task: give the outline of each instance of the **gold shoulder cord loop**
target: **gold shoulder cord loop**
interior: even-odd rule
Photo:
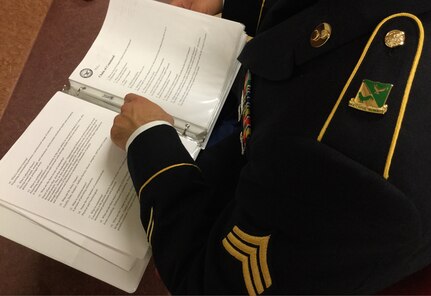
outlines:
[[[256,34],[257,32],[257,31],[259,27],[263,11],[265,5],[265,1],[267,0],[262,0],[262,2],[259,15],[256,27]]]
[[[349,78],[340,95],[322,128],[317,139],[320,143],[340,103],[363,61],[376,35],[384,23],[394,18],[401,17],[406,17],[414,20],[417,24],[419,31],[419,39],[417,48],[405,89],[397,121],[392,138],[387,157],[383,174],[384,179],[389,179],[389,172],[396,145],[403,120],[411,89],[422,52],[424,41],[424,29],[421,21],[416,16],[409,13],[400,13],[389,16],[380,22],[372,34],[365,47],[359,60]]]
[[[256,27],[255,31],[255,35],[256,34],[260,25],[260,22],[263,14],[263,10],[265,6],[265,1],[267,0],[262,0],[262,1],[259,14]],[[251,36],[247,36],[247,42],[253,39],[255,37]]]

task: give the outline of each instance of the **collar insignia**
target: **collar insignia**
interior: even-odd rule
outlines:
[[[267,262],[267,254],[268,244],[270,236],[253,236],[244,232],[236,226],[235,226],[231,232],[222,241],[223,245],[227,252],[242,263],[242,271],[246,287],[249,295],[253,295],[262,294],[266,288],[268,288],[272,285],[272,281]]]
[[[386,102],[393,85],[388,83],[384,83],[372,81],[367,79],[364,79],[356,96],[349,101],[349,106],[366,112],[376,113],[381,114],[385,114],[387,110],[388,106]]]

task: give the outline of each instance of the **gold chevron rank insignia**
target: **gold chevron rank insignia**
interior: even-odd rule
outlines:
[[[249,295],[253,295],[262,294],[266,288],[268,288],[272,285],[272,281],[267,262],[267,253],[270,236],[253,236],[244,232],[236,226],[235,226],[231,232],[222,241],[223,245],[227,252],[242,263],[242,271],[246,287]]]
[[[388,106],[386,102],[393,85],[388,83],[384,83],[372,81],[367,79],[364,79],[356,96],[349,101],[349,106],[366,112],[376,113],[381,114],[385,114],[387,110]]]

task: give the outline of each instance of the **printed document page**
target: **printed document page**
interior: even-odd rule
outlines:
[[[27,218],[0,204],[0,235],[47,256],[110,284],[129,293],[133,293],[138,287],[151,256],[151,251],[142,259],[137,260],[131,270],[127,271],[107,261],[64,239],[56,234],[37,224]]]
[[[81,248],[82,248],[127,271],[130,271],[133,267],[138,259],[121,252],[106,245],[101,243],[63,226],[29,212],[16,207],[0,200],[0,205],[9,209],[17,214],[27,218],[38,225]]]
[[[113,119],[116,113],[63,93],[58,92],[48,103],[11,149],[0,161],[0,199],[15,206],[56,223],[136,258],[143,258],[147,252],[148,246],[146,235],[140,221],[139,202],[127,169],[126,153],[114,145],[109,138]]]
[[[160,105],[176,118],[204,129],[209,130],[222,105],[239,67],[239,63],[236,59],[245,42],[244,26],[238,23],[172,6],[152,0],[111,0],[106,18],[100,33],[85,57],[69,78],[72,85],[73,82],[99,90],[107,94],[101,99],[112,100],[117,100],[116,105],[121,106],[123,97],[129,93],[136,93],[146,97]],[[109,94],[118,97],[111,99]]]

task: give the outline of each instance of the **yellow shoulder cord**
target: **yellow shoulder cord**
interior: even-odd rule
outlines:
[[[256,28],[256,33],[259,27],[263,11],[265,3],[266,0],[262,0],[262,2],[259,15]]]
[[[368,41],[360,58],[349,78],[342,91],[332,110],[322,128],[317,139],[320,143],[341,101],[350,85],[350,84],[362,63],[376,35],[384,23],[394,18],[401,17],[405,17],[413,19],[417,24],[419,32],[419,39],[417,48],[405,89],[397,121],[392,138],[387,157],[383,174],[384,179],[389,179],[389,172],[391,164],[404,116],[413,82],[422,52],[424,41],[424,29],[421,21],[414,15],[407,13],[399,13],[390,16],[381,21],[376,28]]]

